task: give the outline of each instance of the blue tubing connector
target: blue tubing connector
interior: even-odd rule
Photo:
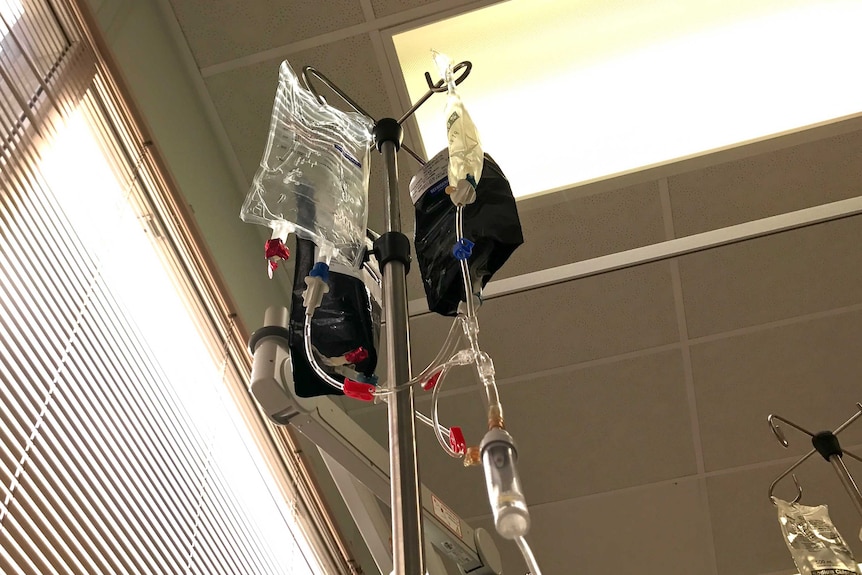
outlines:
[[[309,273],[309,277],[316,277],[320,278],[323,282],[328,282],[329,266],[324,262],[316,262]]]
[[[472,250],[475,244],[471,241],[465,238],[460,238],[453,247],[452,253],[457,260],[466,260],[471,256]]]

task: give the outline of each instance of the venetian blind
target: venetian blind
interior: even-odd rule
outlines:
[[[314,495],[298,476],[287,478],[294,490],[284,490],[285,478],[270,472],[285,462],[273,461],[273,452],[290,450],[289,437],[265,434],[261,422],[241,399],[248,367],[239,332],[181,221],[172,216],[170,197],[158,191],[165,185],[146,143],[131,134],[115,90],[85,33],[76,6],[47,0],[0,0],[0,248],[0,570],[4,573],[316,573],[341,571],[338,559],[321,551],[321,529],[304,520],[315,508]],[[270,451],[258,449],[269,441]]]

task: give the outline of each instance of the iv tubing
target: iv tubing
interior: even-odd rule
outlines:
[[[493,365],[488,355],[481,352],[478,342],[478,326],[469,267],[466,259],[461,259],[460,264],[464,286],[467,317],[463,328],[475,357],[477,373],[482,384],[488,417],[489,427],[504,427],[503,411],[499,397],[493,370]],[[456,209],[456,229],[457,241],[464,239],[463,224],[463,205],[458,205]]]
[[[465,292],[465,300],[467,311],[467,317],[472,318],[476,316],[475,303],[473,297],[472,283],[470,276],[469,267],[466,259],[461,259],[460,264]],[[463,205],[458,205],[456,211],[456,241],[464,240],[463,225]]]
[[[526,540],[523,536],[515,537],[515,541],[525,561],[529,570],[529,575],[541,575],[541,571],[537,563],[534,555]]]
[[[458,328],[462,321],[460,317],[455,319],[438,354],[420,374],[414,377],[406,383],[395,386],[396,389],[400,389],[414,385],[418,383],[425,383],[447,363],[452,360],[457,348],[460,333]]]
[[[450,434],[450,430],[444,426],[439,424],[435,427],[432,419],[425,415],[417,411],[416,412],[416,419],[422,423],[438,431],[444,435],[448,438]]]
[[[465,358],[455,353],[458,342],[459,333],[457,329],[460,321],[456,318],[439,353],[426,368],[422,373],[408,381],[393,388],[385,388],[381,386],[373,395],[380,397],[392,394],[396,391],[421,383],[425,383],[436,373],[448,366],[465,364]],[[333,378],[323,370],[311,344],[311,316],[306,315],[303,331],[303,340],[306,357],[316,375],[328,384],[339,391],[343,391],[343,383]]]
[[[322,369],[313,350],[311,343],[311,316],[306,315],[303,337],[306,356],[316,375],[331,386],[343,392],[344,384],[333,378]],[[432,428],[441,443],[446,449],[450,448],[441,438],[444,434],[448,440],[450,429],[440,424],[435,410],[432,419],[416,411],[416,418],[422,423]],[[441,348],[441,352],[435,360],[426,370],[435,373],[442,370],[437,386],[438,387],[451,365],[462,363],[457,356],[453,357],[441,367],[439,361],[445,350]],[[457,341],[457,337],[448,337],[445,347],[452,347]],[[392,392],[392,390],[380,390],[374,395],[383,396]],[[450,331],[450,336],[454,331],[455,323]],[[410,382],[417,382],[419,378],[415,378]],[[461,457],[456,453],[454,457]],[[424,379],[426,380],[431,376],[430,375]]]
[[[448,441],[439,431],[438,398],[443,381],[449,369],[445,368],[441,373],[435,386],[432,393],[432,421],[434,425],[435,435],[439,443],[445,452],[451,457],[455,458],[459,458],[463,455],[453,450]]]
[[[303,332],[303,340],[306,357],[316,375],[322,380],[339,391],[343,391],[344,386],[343,382],[338,381],[325,372],[319,364],[312,348],[311,330],[312,326],[311,322],[312,316],[306,314]]]

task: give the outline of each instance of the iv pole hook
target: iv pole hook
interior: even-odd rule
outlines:
[[[816,447],[802,457],[787,469],[772,482],[769,488],[768,494],[771,502],[775,503],[774,490],[778,483],[787,476],[791,474],[798,493],[791,503],[798,503],[801,499],[803,490],[796,476],[793,471],[818,451]],[[789,444],[781,428],[777,422],[781,422],[792,427],[814,439],[821,434],[815,434],[793,422],[775,414],[770,414],[767,419],[773,434],[783,447],[787,448]],[[839,477],[858,510],[862,513],[860,503],[862,497],[848,472],[846,478],[840,472]],[[837,435],[862,415],[862,403],[857,403],[857,413],[851,417],[830,434]],[[841,450],[842,454],[862,462],[862,459],[849,451]]]
[[[317,100],[323,104],[327,104],[325,98],[320,94],[311,81],[312,77],[316,78],[342,99],[346,104],[356,112],[374,121],[373,117],[354,100],[322,73],[311,66],[305,66],[302,71],[302,81],[306,90],[312,93]],[[402,143],[400,147],[406,152],[416,159],[419,163],[424,165],[425,161],[414,151],[406,145]]]
[[[412,115],[435,93],[440,93],[448,91],[448,87],[444,86],[446,80],[442,79],[433,84],[430,73],[425,72],[425,77],[428,90],[397,122],[401,124]],[[464,61],[457,64],[453,68],[453,74],[458,71],[464,69],[464,72],[454,80],[455,85],[460,85],[468,76],[472,69],[472,63],[468,61]]]

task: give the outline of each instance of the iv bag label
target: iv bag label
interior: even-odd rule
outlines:
[[[358,168],[362,169],[362,164],[353,156],[341,145],[336,143],[334,145],[335,149],[341,153],[348,161]]]
[[[409,188],[411,199],[414,204],[427,192],[432,195],[443,191],[448,184],[448,149],[444,149],[425,164],[417,174],[410,181]]]
[[[463,540],[463,536],[460,524],[460,519],[455,513],[439,500],[436,496],[432,495],[432,501],[433,511],[436,517],[454,533]]]
[[[460,117],[457,111],[453,111],[453,112],[450,116],[447,121],[447,132],[450,131],[453,125]]]

